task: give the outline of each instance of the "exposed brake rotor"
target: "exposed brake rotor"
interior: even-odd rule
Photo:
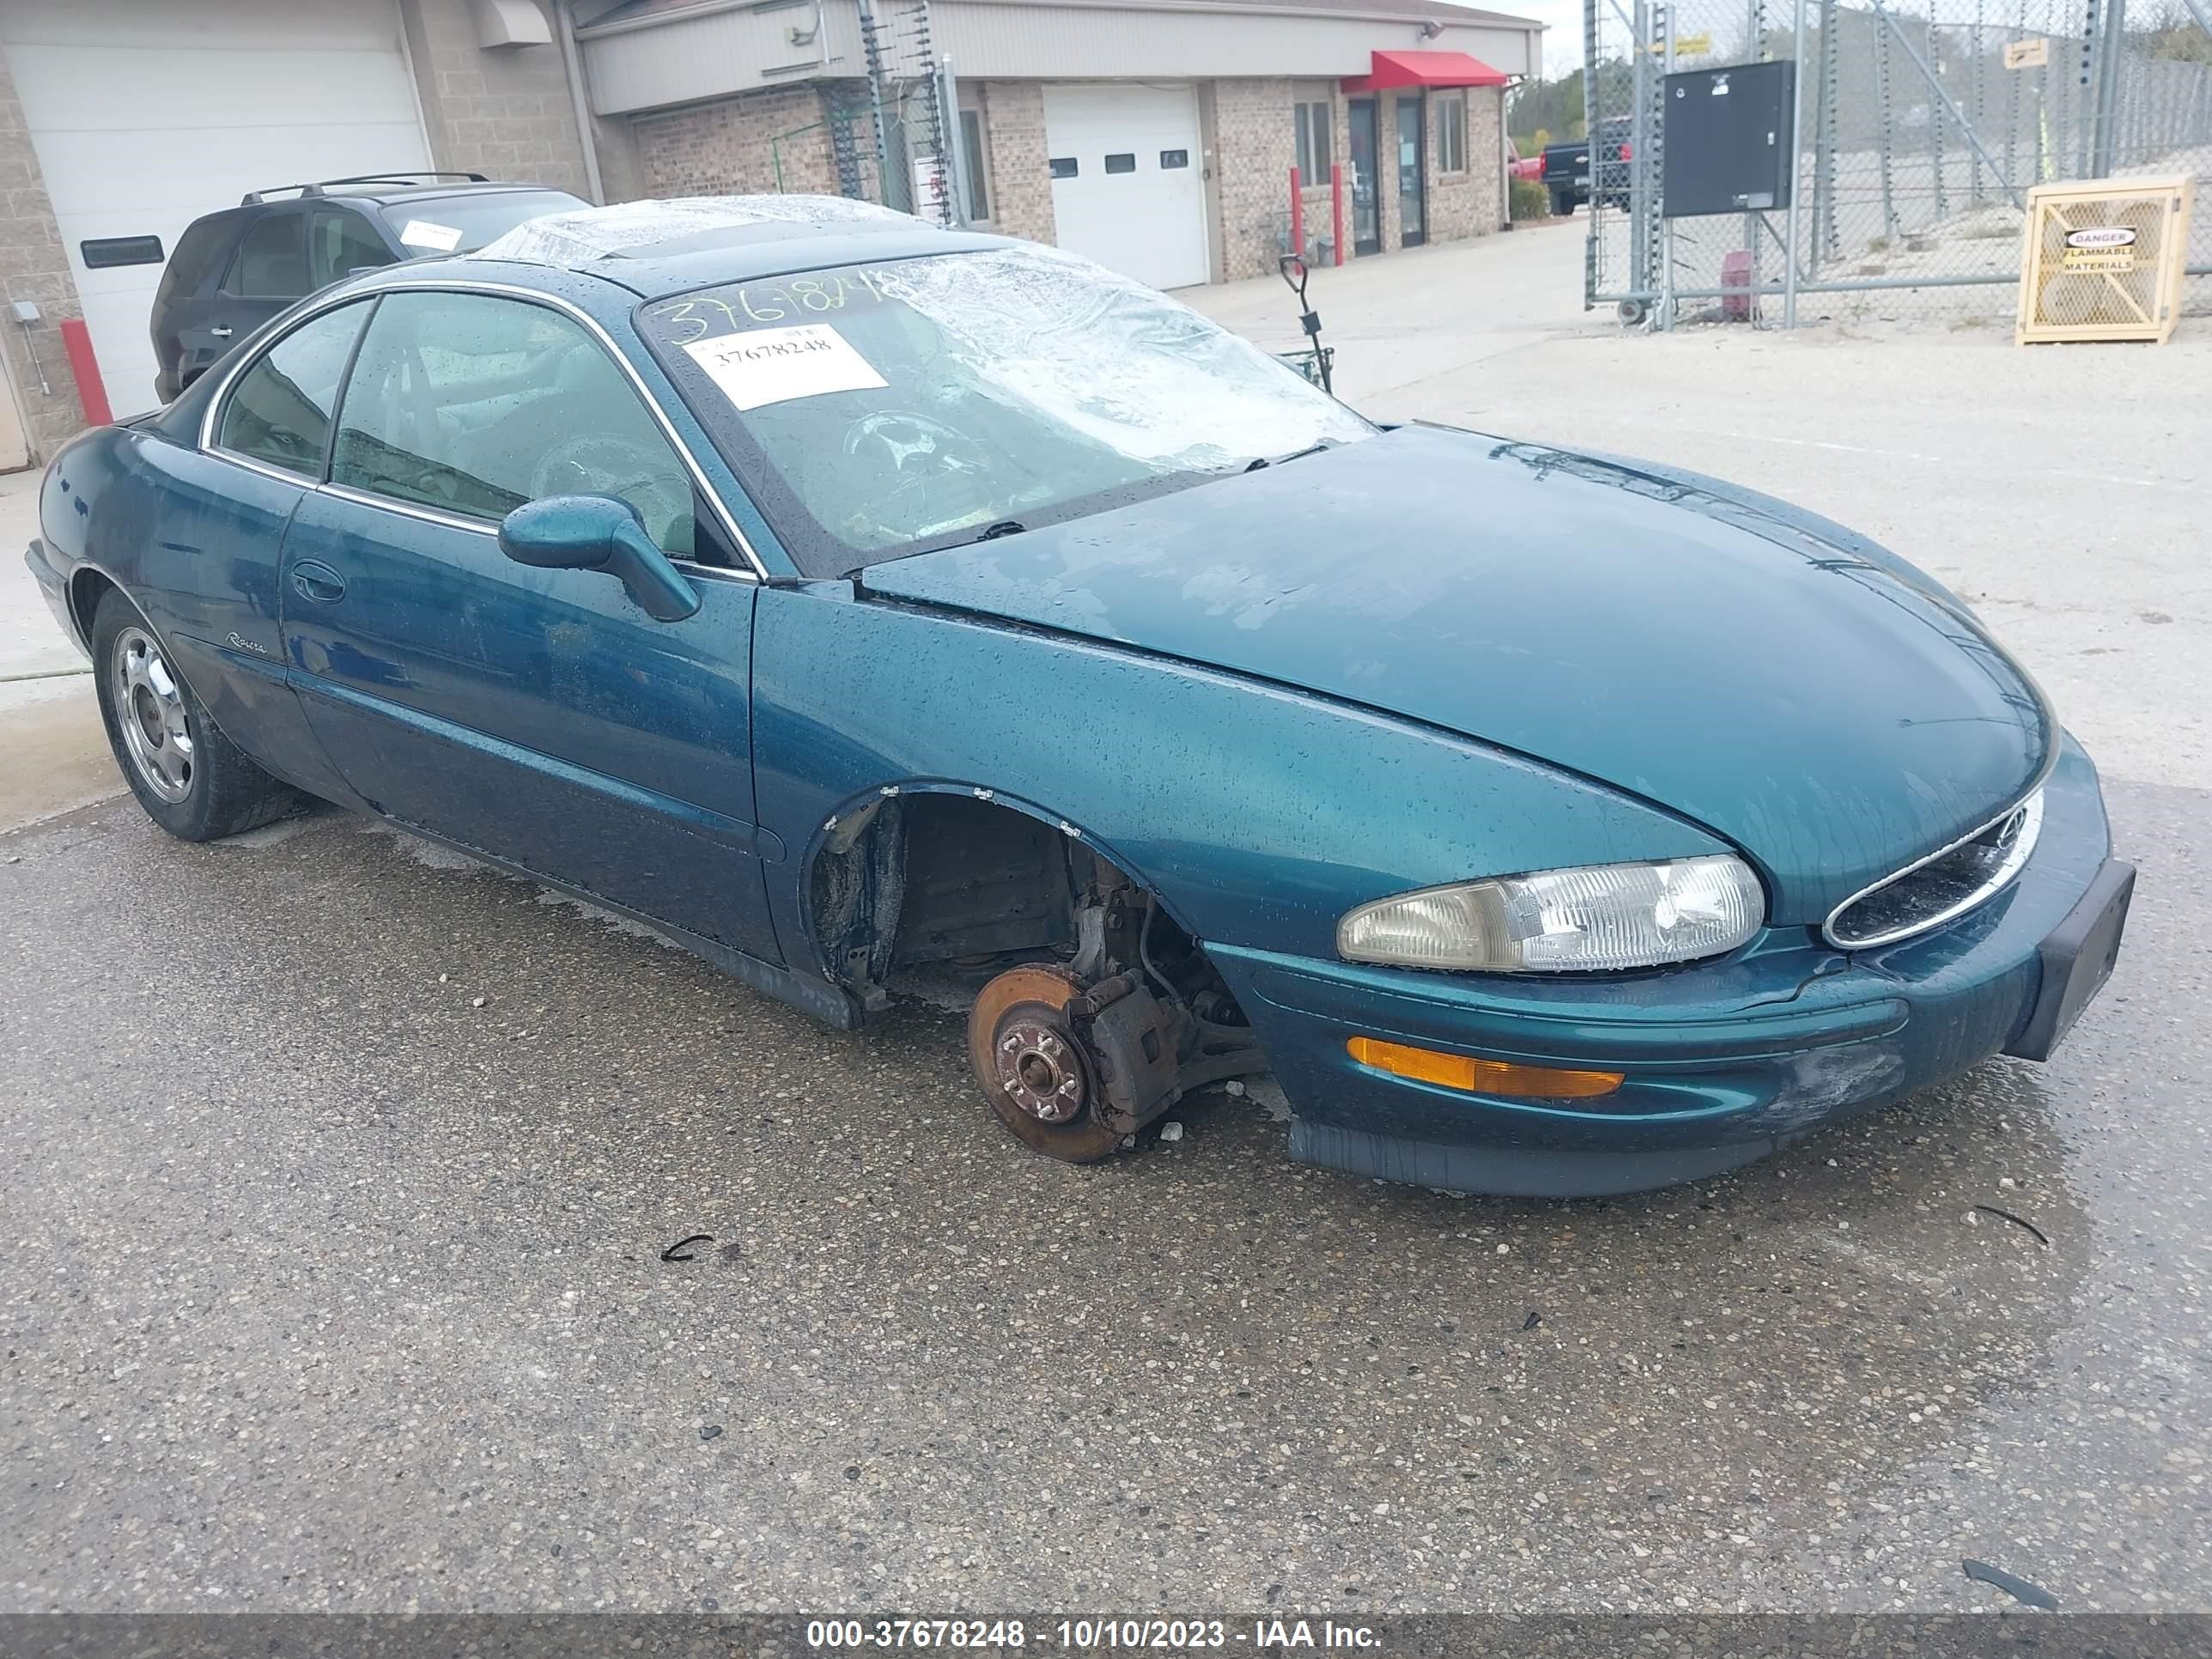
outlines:
[[[1024,965],[1001,973],[984,986],[969,1013],[967,1040],[972,1073],[1000,1120],[1031,1148],[1066,1162],[1091,1162],[1109,1155],[1120,1141],[1120,1132],[1103,1120],[1097,1066],[1075,1033],[1068,1011],[1085,989],[1077,975],[1054,966]]]

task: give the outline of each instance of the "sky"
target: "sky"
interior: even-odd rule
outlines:
[[[1582,0],[1451,0],[1452,3],[1471,4],[1480,9],[1532,18],[1547,25],[1544,40],[1545,78],[1554,79],[1571,72],[1581,63],[1583,18]]]

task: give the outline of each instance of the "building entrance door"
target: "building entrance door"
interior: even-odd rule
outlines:
[[[1366,255],[1380,252],[1379,197],[1380,180],[1377,100],[1368,97],[1348,100],[1349,145],[1352,177],[1353,254]]]

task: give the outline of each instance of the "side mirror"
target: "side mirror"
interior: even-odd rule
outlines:
[[[515,508],[502,520],[498,535],[501,549],[511,560],[533,568],[605,571],[620,580],[633,599],[657,621],[677,622],[695,614],[702,606],[698,593],[647,536],[634,507],[617,499],[596,495],[545,497]]]

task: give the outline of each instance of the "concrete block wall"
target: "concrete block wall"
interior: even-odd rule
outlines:
[[[1212,83],[1213,186],[1218,214],[1216,237],[1222,278],[1231,281],[1273,272],[1282,246],[1280,239],[1289,210],[1288,179],[1297,159],[1294,89],[1305,84],[1282,78],[1218,80]]]
[[[0,349],[7,370],[0,398],[13,393],[33,457],[43,460],[83,424],[78,389],[61,342],[59,323],[82,314],[73,279],[13,80],[4,58],[0,57]],[[36,303],[41,321],[27,330],[13,317],[12,304],[20,300]],[[33,350],[42,368],[46,391],[41,391],[41,372],[33,367]]]
[[[1003,234],[1050,243],[1056,238],[1041,82],[987,82],[980,84],[992,193],[993,228]]]
[[[486,50],[479,45],[471,0],[400,0],[400,10],[434,165],[561,188],[589,198],[586,173],[561,46],[555,43]]]
[[[1466,97],[1466,170],[1458,173],[1431,173],[1427,202],[1431,240],[1456,240],[1495,231],[1504,219],[1499,121],[1502,88],[1468,88]],[[1431,96],[1429,140],[1433,152],[1437,105]]]

